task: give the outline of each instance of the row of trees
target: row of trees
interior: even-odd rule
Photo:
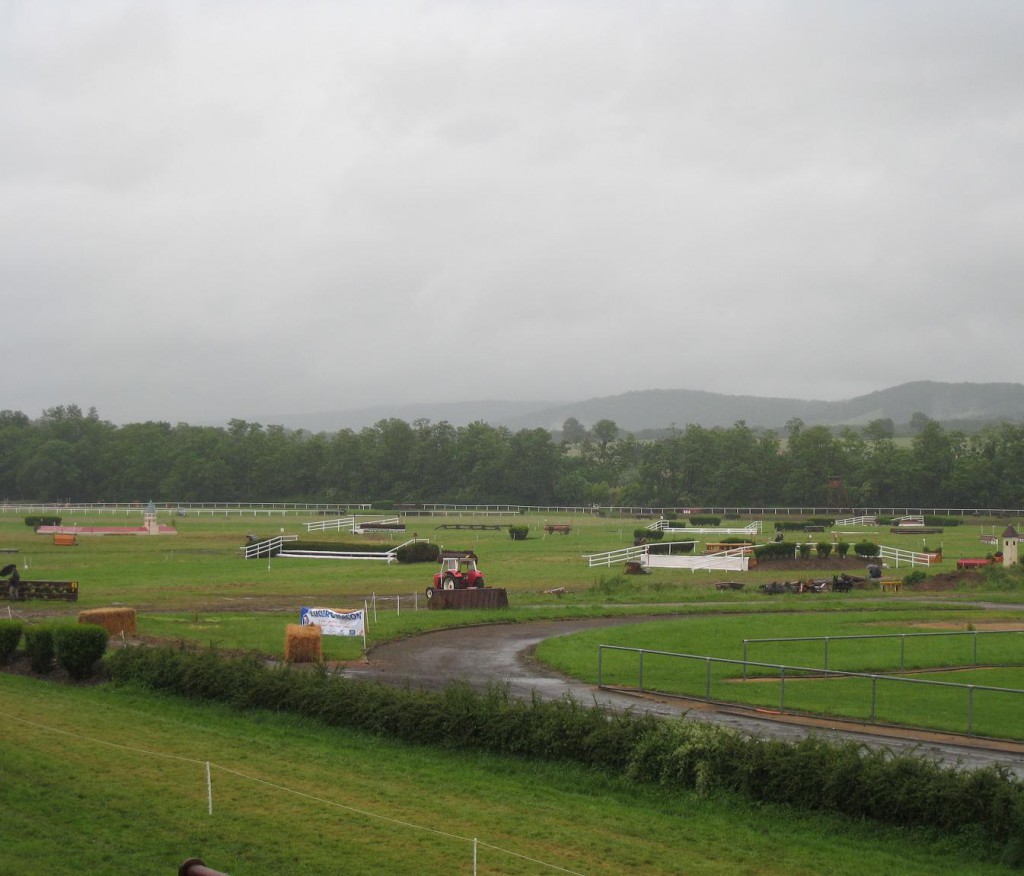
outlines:
[[[1020,507],[1024,502],[1024,424],[1001,424],[969,436],[926,421],[908,443],[899,444],[883,421],[835,435],[827,428],[791,420],[784,435],[750,428],[742,421],[727,429],[691,425],[667,438],[641,443],[604,419],[589,430],[568,421],[559,442],[546,429],[511,430],[478,422],[457,428],[446,422],[383,420],[363,430],[313,434],[233,419],[225,428],[149,422],[117,426],[71,404],[48,409],[35,421],[16,411],[0,411],[0,497],[44,501],[142,501],[150,499],[190,501],[457,502],[540,504],[615,504],[672,507],[719,505],[826,505],[834,502],[828,479],[842,477],[849,506]]]

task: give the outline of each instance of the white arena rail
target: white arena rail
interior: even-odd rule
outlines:
[[[880,546],[879,559],[892,561],[897,569],[901,562],[905,565],[915,566],[920,565],[928,566],[938,561],[934,554],[913,551],[904,549],[885,546]]]
[[[692,572],[699,570],[714,570],[749,571],[749,553],[747,549],[739,548],[718,553],[701,555],[679,554],[649,554],[645,560],[645,565],[654,568],[677,568],[688,569]]]
[[[836,520],[835,526],[845,526],[856,525],[877,526],[877,518],[873,515],[869,515],[867,516],[863,516],[853,517]]]

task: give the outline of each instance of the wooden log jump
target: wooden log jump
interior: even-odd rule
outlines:
[[[490,588],[486,587],[455,590],[435,590],[432,597],[427,600],[427,605],[430,610],[461,609],[503,609],[509,607],[507,595],[507,591],[503,588]]]

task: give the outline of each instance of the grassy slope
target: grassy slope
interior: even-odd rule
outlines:
[[[200,706],[126,689],[60,686],[1,674],[0,808],[4,811],[4,872],[92,873],[171,872],[187,857],[200,856],[210,865],[236,874],[344,872],[366,874],[471,872],[471,838],[481,840],[479,873],[538,874],[558,871],[514,856],[519,854],[579,873],[793,874],[930,873],[954,867],[958,873],[995,874],[1003,869],[969,860],[951,838],[926,837],[773,809],[631,787],[613,777],[573,767],[506,760],[469,752],[402,746],[266,713],[237,715],[222,707]],[[204,761],[213,762],[214,814],[207,815]]]

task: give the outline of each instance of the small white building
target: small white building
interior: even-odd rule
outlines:
[[[1018,551],[1019,535],[1012,525],[1006,528],[1001,537],[1003,560],[1004,567],[1012,566],[1018,562]]]

